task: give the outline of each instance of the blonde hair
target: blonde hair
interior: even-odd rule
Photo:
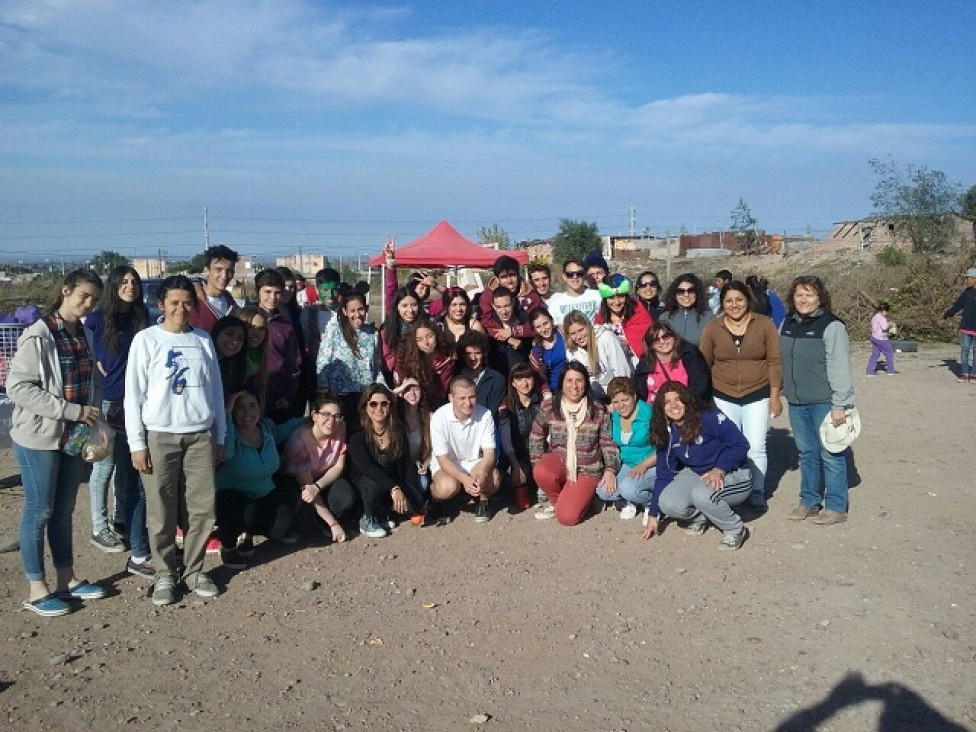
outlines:
[[[585,327],[588,333],[586,352],[588,357],[588,361],[587,365],[590,372],[595,374],[599,372],[599,350],[597,345],[595,331],[589,318],[581,312],[577,310],[573,310],[564,317],[563,326],[563,334],[566,339],[570,341],[569,332],[570,325],[581,325]],[[578,347],[574,343],[573,350]]]

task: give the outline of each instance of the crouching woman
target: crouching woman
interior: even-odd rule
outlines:
[[[272,479],[280,466],[278,446],[286,441],[292,432],[304,424],[304,418],[295,418],[281,425],[262,417],[262,406],[253,391],[243,391],[231,397],[223,461],[216,470],[216,508],[217,535],[221,543],[221,560],[228,569],[244,569],[247,565],[246,559],[238,550],[237,540],[242,533],[262,535],[273,540],[280,540],[291,534],[295,516],[286,491]]]
[[[677,382],[667,382],[659,390],[655,399],[652,418],[651,439],[658,452],[655,487],[648,508],[646,529],[642,537],[648,539],[656,533],[663,515],[689,522],[685,533],[702,535],[710,522],[724,534],[718,549],[725,551],[737,550],[747,538],[747,529],[732,507],[747,501],[751,491],[751,473],[746,462],[749,444],[734,423],[719,410],[708,407],[694,397],[687,387]]]

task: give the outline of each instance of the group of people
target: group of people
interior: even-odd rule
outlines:
[[[551,268],[533,263],[525,280],[512,257],[499,256],[487,288],[474,298],[462,288],[443,286],[428,272],[415,272],[400,284],[393,241],[387,243],[386,311],[378,327],[369,320],[367,291],[341,283],[335,270],[321,270],[299,306],[294,274],[268,269],[254,277],[255,304],[242,306],[229,295],[237,254],[223,246],[208,250],[201,282],[177,274],[159,287],[160,322],[149,323],[138,274],[126,265],[111,271],[105,284],[89,269],[69,273],[49,313],[25,332],[10,367],[6,388],[15,408],[11,433],[27,496],[19,535],[30,592],[24,607],[44,616],[65,614],[73,601],[100,599],[106,591],[74,574],[70,524],[77,490],[89,475],[83,458],[66,450],[78,428],[106,421],[116,430],[112,451],[91,470],[92,543],[106,551],[130,551],[125,570],[153,580],[152,604],[175,603],[180,588],[211,598],[220,590],[202,568],[209,543],[230,569],[246,569],[256,535],[287,544],[309,530],[343,543],[353,528],[372,538],[386,537],[398,522],[444,523],[468,509],[477,523],[489,522],[503,493],[521,511],[536,505],[535,517],[574,526],[596,507],[617,509],[622,520],[642,516],[646,539],[670,516],[696,536],[714,525],[722,534],[719,549],[738,550],[749,535],[735,507],[766,508],[766,432],[787,399],[801,466],[800,502],[789,518],[831,525],[847,519],[846,459],[820,444],[821,421],[843,424],[853,403],[848,336],[819,277],[797,277],[791,285],[782,326],[777,328],[756,288],[731,278],[720,287],[718,314],[709,307],[704,285],[695,274],[681,274],[664,291],[655,272],[644,271],[633,281],[610,269],[600,253],[561,264],[565,291],[553,293]],[[45,531],[57,576],[53,591],[44,574]],[[109,522],[107,488],[114,478],[115,512]]]

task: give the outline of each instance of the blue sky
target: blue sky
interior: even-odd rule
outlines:
[[[472,238],[479,227],[499,223],[515,240],[550,236],[561,218],[594,220],[607,235],[627,232],[629,206],[636,207],[637,229],[705,231],[725,227],[740,196],[766,230],[825,234],[835,221],[869,214],[875,180],[867,159],[882,156],[943,171],[965,187],[976,184],[975,3],[969,0],[838,2],[499,2],[347,3],[249,0],[151,3],[116,0],[3,0],[0,14],[0,259],[36,259],[113,249],[129,256],[189,257],[203,246],[203,208],[209,211],[210,240],[260,257],[314,250],[351,257],[379,250],[387,232],[407,243],[445,217]]]

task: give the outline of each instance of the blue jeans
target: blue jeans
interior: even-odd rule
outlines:
[[[25,500],[19,533],[21,551],[26,577],[29,581],[45,580],[44,555],[44,535],[46,530],[55,569],[73,567],[72,517],[80,484],[88,478],[89,466],[80,457],[67,455],[59,451],[24,448],[14,441],[13,451],[20,467]]]
[[[120,459],[117,437],[115,450],[107,456],[104,460],[94,463],[89,482],[92,531],[93,536],[97,535],[109,527],[107,509],[108,487],[113,477],[113,472]],[[119,482],[124,479],[116,471],[115,480],[113,522],[125,521],[124,517],[125,509],[123,501],[125,492],[124,488]],[[112,402],[108,400],[102,400],[102,414],[107,414]],[[126,445],[124,461],[131,466],[131,459]]]
[[[656,477],[655,467],[648,468],[640,478],[632,478],[627,474],[634,466],[623,464],[617,475],[617,487],[614,494],[608,494],[601,480],[597,487],[597,494],[601,500],[608,502],[614,502],[619,499],[641,506],[646,506],[650,501]]]
[[[820,507],[822,495],[825,508],[837,512],[846,513],[848,509],[848,487],[847,464],[845,452],[834,454],[823,448],[819,434],[820,425],[831,410],[829,402],[806,405],[789,404],[789,418],[799,456],[800,474],[800,505],[806,507]]]
[[[122,512],[121,517],[126,527],[126,538],[133,556],[141,558],[150,556],[150,550],[146,520],[146,504],[144,488],[141,478],[133,466],[125,433],[118,432],[115,438],[112,455],[94,465],[90,482],[92,486],[92,498],[94,502],[96,474],[103,470],[103,463],[112,462],[106,470],[105,484],[114,466],[116,502],[121,504]],[[95,525],[95,509],[92,505],[93,529]],[[102,494],[104,506],[105,489],[103,486]],[[101,518],[105,520],[104,511]]]
[[[976,375],[974,359],[974,349],[976,349],[976,336],[960,333],[961,354],[960,363],[961,370],[960,375],[964,376],[969,375]]]

